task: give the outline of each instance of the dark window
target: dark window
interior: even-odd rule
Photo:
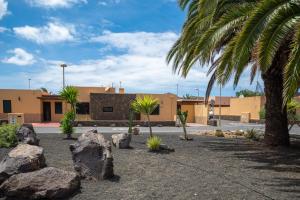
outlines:
[[[103,107],[103,112],[113,112],[113,107]]]
[[[3,100],[3,113],[11,113],[12,111],[11,104],[11,100]]]
[[[85,102],[81,103],[77,103],[76,108],[76,113],[79,114],[87,114],[91,113],[89,111],[89,104],[88,102]]]
[[[63,113],[62,106],[62,102],[55,102],[55,114],[62,114]]]
[[[151,114],[152,115],[160,115],[160,107],[159,104]]]

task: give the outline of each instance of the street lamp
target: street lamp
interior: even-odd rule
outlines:
[[[198,92],[197,93],[198,96],[197,96],[199,100],[199,88],[196,88],[194,89]]]
[[[65,68],[68,66],[66,64],[62,64],[59,66],[63,68],[63,90],[65,87]]]
[[[29,77],[28,82],[29,89],[31,89],[31,79]]]

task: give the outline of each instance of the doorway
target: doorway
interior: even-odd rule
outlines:
[[[43,102],[43,121],[46,122],[50,122],[51,120],[51,103],[49,102]]]

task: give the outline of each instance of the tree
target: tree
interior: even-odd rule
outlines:
[[[177,110],[177,115],[180,121],[183,128],[184,134],[184,135],[183,139],[186,140],[190,140],[190,138],[188,138],[187,134],[186,125],[188,113],[188,111],[185,111]]]
[[[300,13],[300,2],[291,0],[240,0],[242,1],[230,0],[223,1],[217,0],[179,0],[179,4],[183,10],[188,8],[187,18],[184,24],[181,36],[176,42],[168,54],[167,61],[173,63],[173,70],[180,72],[185,77],[193,66],[198,63],[202,65],[209,64],[208,72],[211,76],[207,89],[206,100],[213,86],[216,82],[224,86],[232,77],[234,81],[234,87],[236,87],[242,74],[247,68],[251,67],[251,71],[250,82],[252,82],[257,71],[261,72],[264,83],[264,89],[266,100],[265,143],[274,146],[278,145],[289,146],[289,140],[286,103],[294,96],[299,86],[300,74],[300,33],[299,18],[297,17]]]
[[[63,98],[71,107],[71,111],[65,113],[64,116],[63,120],[61,122],[62,129],[63,133],[67,135],[67,139],[71,139],[72,138],[72,134],[74,131],[73,126],[76,116],[76,107],[78,95],[78,91],[75,87],[71,86],[66,86],[68,87],[63,88],[63,90],[59,93],[62,99]]]
[[[75,87],[71,86],[66,86],[59,94],[61,97],[62,98],[69,104],[70,104],[71,108],[71,110],[75,115],[76,113],[76,107],[78,95],[79,94],[77,89]]]
[[[148,125],[150,130],[150,137],[153,137],[151,124],[150,120],[150,116],[156,108],[158,105],[158,100],[153,98],[153,97],[147,95],[142,98],[141,97],[137,97],[132,103],[131,105],[133,110],[138,113],[140,113],[146,115],[148,121]]]
[[[241,90],[237,92],[236,91],[236,96],[239,97],[242,95],[242,96],[247,97],[260,96],[264,95],[262,93],[254,91],[247,89],[243,89],[245,90]]]

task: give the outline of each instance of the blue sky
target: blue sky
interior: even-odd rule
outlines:
[[[14,88],[27,89],[29,77],[31,81],[31,88],[45,87],[54,92],[58,91],[62,85],[62,72],[59,65],[66,62],[69,66],[66,70],[66,83],[70,85],[93,86],[119,86],[120,80],[124,88],[129,92],[163,93],[168,92],[176,93],[176,85],[179,84],[179,95],[188,94],[197,95],[195,88],[200,88],[200,96],[204,95],[208,79],[206,75],[207,68],[198,66],[193,69],[188,77],[184,79],[172,73],[171,66],[167,66],[165,60],[166,54],[179,35],[185,18],[185,13],[179,9],[175,0],[32,0],[0,0],[0,57],[1,77],[0,88]],[[249,87],[249,80],[246,74],[242,79],[237,89],[254,88],[255,84]],[[228,84],[223,90],[224,95],[234,95],[232,84]],[[217,94],[218,89],[216,86],[212,94]]]

